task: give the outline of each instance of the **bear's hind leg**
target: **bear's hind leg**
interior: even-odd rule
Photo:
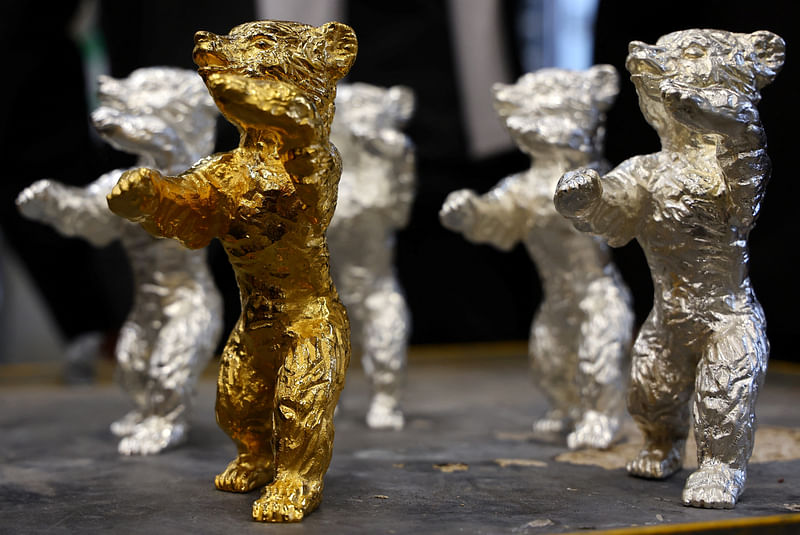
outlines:
[[[146,339],[143,330],[133,321],[127,320],[121,328],[115,350],[117,365],[115,369],[115,381],[134,403],[135,408],[111,424],[110,429],[115,436],[124,437],[131,435],[146,416],[148,405],[146,393],[147,376],[146,372],[150,350],[150,345]]]
[[[147,407],[128,435],[121,440],[119,447],[120,453],[145,455],[157,453],[186,441],[190,425],[188,416],[198,375],[211,356],[212,348],[197,342],[205,325],[198,323],[198,315],[182,314],[165,321],[163,326],[152,334],[152,351],[149,356],[145,373],[147,380],[143,393]]]
[[[562,441],[565,435],[573,429],[575,420],[580,416],[580,401],[576,384],[574,379],[577,371],[577,334],[562,310],[556,311],[546,300],[535,316],[531,326],[529,345],[529,362],[533,381],[548,401],[549,407],[545,414],[535,420],[532,427],[536,438],[547,441],[555,440]]]
[[[680,470],[689,428],[689,402],[693,387],[695,365],[687,355],[665,346],[659,328],[655,327],[652,315],[643,326],[633,348],[631,379],[628,395],[628,407],[630,413],[645,436],[644,446],[635,459],[629,462],[626,467],[629,474],[634,476],[655,479],[663,479]]]
[[[276,355],[261,355],[257,362],[250,349],[246,348],[241,340],[241,319],[231,335],[222,356],[217,389],[216,416],[218,424],[237,445],[238,455],[215,479],[216,489],[232,492],[247,492],[267,484],[273,479],[275,471],[274,416],[275,383],[277,375]]]
[[[324,476],[331,459],[334,432],[333,413],[344,382],[344,376],[349,359],[349,342],[340,330],[324,324],[323,329],[330,329],[331,335],[309,338],[301,341],[286,358],[278,383],[276,421],[277,441],[275,481],[265,487],[261,497],[254,502],[252,511],[254,520],[269,522],[298,522],[317,507],[321,500]]]
[[[581,299],[580,308],[585,314],[580,330],[580,340],[578,354],[577,382],[583,411],[580,420],[576,423],[574,431],[566,437],[569,449],[588,448],[607,449],[616,437],[625,408],[625,384],[624,373],[630,351],[634,317],[630,307],[630,298],[626,289],[622,286],[617,277],[595,279],[589,286],[587,292]]]
[[[768,346],[762,313],[759,308],[750,320],[745,316],[737,317],[729,328],[715,336],[698,366],[694,404],[694,429],[697,442],[699,468],[687,479],[682,496],[683,505],[708,508],[733,508],[744,489],[748,461],[752,451],[755,437],[755,405],[758,392],[763,382],[768,356]]]
[[[364,305],[366,309],[365,318],[362,362],[364,370],[372,385],[372,397],[366,419],[368,427],[375,429],[386,429],[399,430],[404,427],[404,418],[399,399],[406,368],[407,348],[410,320],[407,304],[394,275],[383,277],[376,285],[377,289],[366,298]]]

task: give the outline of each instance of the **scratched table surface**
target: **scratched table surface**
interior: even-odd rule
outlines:
[[[228,494],[214,489],[213,478],[235,454],[234,446],[214,422],[214,381],[209,372],[200,382],[189,443],[155,457],[120,457],[107,424],[127,411],[130,403],[114,384],[101,380],[85,386],[64,386],[14,378],[0,366],[0,533],[342,533],[351,534],[500,533],[531,534],[633,529],[659,533],[697,523],[696,528],[751,522],[750,533],[800,533],[800,444],[800,373],[785,364],[770,370],[759,404],[759,432],[747,490],[734,510],[703,510],[681,506],[680,495],[689,468],[662,482],[627,477],[621,465],[638,444],[634,425],[627,424],[625,437],[611,451],[569,453],[561,443],[534,441],[529,432],[532,418],[544,410],[544,399],[531,387],[523,347],[498,351],[488,346],[415,349],[410,362],[405,401],[407,428],[401,432],[367,430],[363,418],[369,391],[359,364],[354,360],[337,414],[334,457],[326,477],[323,504],[300,524],[267,526],[251,521],[250,504],[259,494]]]

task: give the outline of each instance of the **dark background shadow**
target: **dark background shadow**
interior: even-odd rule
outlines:
[[[449,191],[466,187],[484,192],[505,176],[529,166],[527,158],[515,151],[477,160],[469,158],[459,108],[446,1],[425,0],[392,2],[350,1],[346,17],[359,36],[360,52],[349,79],[381,85],[406,84],[415,90],[419,107],[407,131],[418,147],[418,192],[410,225],[398,235],[398,268],[413,315],[413,344],[526,339],[533,312],[541,297],[536,272],[521,245],[508,253],[471,243],[441,227],[436,214]],[[0,228],[33,276],[67,338],[91,330],[116,330],[129,310],[131,290],[127,264],[119,245],[97,250],[80,240],[65,240],[49,228],[19,217],[12,203],[19,191],[38,178],[51,177],[72,184],[86,184],[109,169],[132,165],[134,159],[109,148],[89,133],[79,51],[62,30],[78,2],[62,2],[43,13],[29,3],[11,2],[1,26],[12,43],[13,67],[3,85],[2,145],[7,165],[0,195]],[[623,65],[630,40],[653,42],[664,33],[696,26],[747,32],[764,29],[780,34],[788,42],[787,65],[772,85],[764,89],[760,109],[769,140],[774,169],[761,217],[751,237],[753,285],[766,311],[774,359],[800,360],[791,344],[796,314],[791,307],[800,302],[795,275],[798,255],[790,238],[797,188],[789,175],[797,114],[789,95],[796,93],[797,70],[792,52],[795,32],[788,1],[767,2],[717,1],[653,3],[614,0],[600,2],[596,30],[595,62],[615,64],[622,76],[622,92],[609,115],[607,157],[614,165],[633,155],[657,151],[659,141],[639,113],[637,101]],[[200,29],[221,33],[256,16],[250,2],[121,2],[103,0],[101,24],[113,76],[124,77],[137,67],[168,64],[192,69],[192,35]],[[640,249],[633,243],[614,252],[619,266],[635,297],[637,317],[642,322],[652,303],[652,284]],[[230,328],[238,314],[238,296],[230,268],[218,242],[209,248],[210,263],[226,300],[226,322]],[[520,75],[514,27],[519,1],[504,1],[511,64]],[[234,128],[221,120],[217,150],[229,150],[238,143]],[[37,20],[36,39],[26,21]]]

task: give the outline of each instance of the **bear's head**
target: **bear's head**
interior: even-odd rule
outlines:
[[[414,108],[414,94],[410,88],[403,86],[394,86],[386,88],[364,83],[340,84],[337,90],[335,124],[337,129],[378,130],[386,129],[395,130],[401,130],[412,116]]]
[[[213,97],[224,116],[242,131],[249,132],[270,131],[282,136],[300,136],[306,141],[326,137],[333,117],[336,82],[347,74],[357,54],[357,41],[353,30],[344,24],[333,22],[316,27],[294,22],[270,21],[256,21],[234,27],[226,37],[199,31],[195,36],[194,60]]]
[[[785,44],[781,38],[767,30],[746,34],[715,30],[690,29],[663,35],[654,46],[636,41],[630,43],[626,66],[636,87],[642,112],[647,120],[662,136],[675,126],[675,121],[665,106],[667,95],[680,92],[687,98],[706,101],[708,105],[703,108],[706,113],[721,113],[729,109],[732,117],[737,110],[757,103],[760,99],[760,90],[774,79],[784,62]]]
[[[135,70],[126,79],[117,79],[101,75],[98,80],[98,93],[99,107],[92,112],[92,123],[102,137],[117,149],[155,160],[154,165],[169,163],[178,167],[190,165],[214,150],[217,110],[200,77],[194,71],[168,67],[149,67]]]
[[[334,225],[340,225],[343,220],[355,218],[370,209],[377,209],[373,213],[380,214],[380,220],[387,221],[393,214],[404,213],[404,206],[410,206],[412,193],[407,185],[414,180],[411,142],[401,129],[410,119],[414,110],[414,93],[409,87],[397,85],[387,88],[364,83],[339,84],[337,90],[336,111],[331,131],[331,140],[341,154],[343,165],[343,178],[339,185],[339,194]]]
[[[495,111],[504,121],[509,131],[520,149],[534,157],[554,151],[565,151],[599,156],[602,151],[604,132],[605,113],[614,101],[618,92],[618,74],[611,65],[598,65],[584,71],[576,71],[554,68],[543,69],[522,75],[515,84],[494,84],[493,89]]]

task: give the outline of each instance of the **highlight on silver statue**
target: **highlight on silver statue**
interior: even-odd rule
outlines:
[[[189,426],[188,413],[197,378],[213,355],[222,329],[222,302],[207,265],[204,251],[189,251],[175,241],[152,238],[144,229],[117,216],[109,210],[106,197],[125,170],[117,169],[103,175],[86,187],[71,187],[46,178],[35,183],[18,194],[17,205],[24,216],[50,225],[63,235],[80,237],[99,247],[119,238],[128,256],[133,271],[135,294],[132,308],[120,332],[115,351],[117,360],[116,379],[135,404],[135,409],[111,425],[112,432],[121,438],[118,448],[121,454],[152,454],[185,441]],[[123,80],[99,76],[99,106],[92,114],[92,122],[102,137],[114,147],[139,156],[138,166],[152,166],[172,175],[212,152],[215,140],[216,108],[200,77],[193,71],[164,67],[140,68]]]
[[[415,156],[411,141],[401,130],[414,111],[414,96],[410,89],[402,86],[385,88],[363,83],[338,84],[331,139],[341,154],[343,165],[336,210],[327,234],[331,258],[332,276],[351,321],[352,345],[355,352],[360,352],[364,371],[372,386],[372,396],[366,418],[367,425],[374,429],[401,429],[405,424],[400,404],[401,392],[406,373],[407,348],[410,331],[410,314],[394,266],[395,232],[408,224],[415,191]]]
[[[694,29],[663,35],[654,46],[632,41],[626,66],[637,89],[641,112],[661,138],[661,152],[631,158],[601,178],[593,169],[564,174],[555,193],[556,208],[579,228],[603,237],[614,247],[636,238],[646,254],[655,289],[653,308],[634,345],[628,407],[645,436],[644,448],[626,468],[631,475],[649,478],[665,478],[680,469],[691,418],[698,447],[698,469],[687,479],[682,498],[685,505],[731,509],[743,490],[755,432],[755,402],[766,371],[768,351],[764,313],[755,296],[748,275],[748,236],[758,214],[770,171],[765,134],[756,108],[762,88],[772,81],[784,62],[784,41],[766,30],[748,34]]]
[[[607,448],[616,437],[624,411],[625,376],[632,336],[633,318],[629,293],[611,259],[607,246],[597,239],[577,231],[555,211],[551,194],[562,173],[581,167],[604,168],[603,151],[605,113],[618,94],[618,75],[613,67],[600,64],[582,72],[550,68],[523,75],[514,85],[494,84],[494,106],[521,150],[533,159],[530,169],[507,177],[482,196],[470,190],[458,190],[448,195],[439,214],[443,225],[476,243],[489,243],[505,252],[521,241],[537,267],[543,286],[543,299],[531,326],[529,353],[533,379],[550,404],[548,412],[534,423],[534,432],[542,438],[566,433],[569,448]]]

